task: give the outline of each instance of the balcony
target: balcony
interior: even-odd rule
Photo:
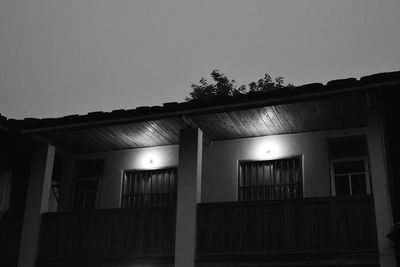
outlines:
[[[205,263],[228,262],[275,262],[320,260],[319,265],[342,259],[351,259],[352,263],[373,266],[377,263],[377,239],[372,196],[360,196],[356,197],[330,197],[308,198],[299,200],[283,201],[204,203],[198,205],[197,246],[197,262],[209,266]]]
[[[285,201],[271,201],[204,203],[198,205],[197,218],[197,251],[196,260],[199,266],[230,262],[255,263],[269,262],[278,266],[289,262],[316,261],[321,265],[334,261],[366,266],[377,266],[378,253],[374,210],[372,196],[358,196],[356,197],[324,197]],[[41,232],[37,266],[96,266],[100,264],[107,265],[161,264],[172,265],[174,260],[176,208],[149,208],[147,209],[115,209],[80,212],[47,213],[42,216]]]
[[[40,242],[37,260],[37,266],[91,266],[96,263],[125,264],[155,264],[159,263],[173,264],[176,212],[175,208],[164,208],[158,207],[149,209],[117,209],[99,210],[87,212],[74,212],[46,213],[42,215]]]

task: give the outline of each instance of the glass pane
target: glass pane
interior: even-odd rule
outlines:
[[[127,183],[132,185],[129,191],[125,191],[125,194],[135,194],[132,197],[133,201],[130,202],[128,207],[138,207],[161,206],[170,205],[175,203],[176,187],[176,169],[159,169],[161,170],[138,171],[132,171],[126,172],[128,179],[126,179]]]
[[[291,199],[301,197],[298,185],[301,180],[300,166],[299,159],[295,158],[296,159],[288,159],[265,161],[243,162],[240,165],[240,174],[239,183],[240,187],[239,198],[241,200],[264,200],[287,199]]]
[[[359,174],[357,175],[353,175],[351,176],[352,194],[355,195],[363,195],[367,193],[366,188],[366,184],[365,175],[363,174]]]
[[[73,205],[73,209],[76,210],[94,209],[95,207],[96,195],[97,190],[98,180],[94,179],[89,179],[91,180],[79,180],[76,182],[75,189]],[[90,200],[87,199],[88,195],[89,194],[93,195]]]
[[[335,187],[336,195],[350,195],[350,190],[349,179],[347,175],[343,175],[339,176],[335,176]]]
[[[85,197],[85,204],[84,209],[86,210],[90,210],[95,208],[96,196],[96,192],[86,192]]]
[[[264,172],[263,168],[263,164],[259,163],[256,168],[257,168],[257,182],[258,180],[257,184],[260,186],[266,185],[265,184],[265,176],[263,170]]]
[[[365,138],[364,136],[352,136],[354,137],[337,138],[329,140],[329,155],[330,159],[346,158],[355,157],[362,157],[367,155],[367,148]]]
[[[78,160],[76,163],[76,177],[91,177],[100,176],[102,175],[103,165],[103,160],[99,159],[95,159],[91,160]]]
[[[357,173],[361,173],[365,172],[364,160],[356,160],[358,161],[354,161],[338,162],[334,163],[334,173],[337,174],[342,174]]]
[[[75,192],[74,197],[73,206],[73,210],[82,210],[84,195],[84,193],[82,192]]]
[[[76,188],[77,191],[95,191],[97,188],[97,180],[80,180],[82,181],[77,181]]]
[[[266,185],[271,185],[273,184],[272,177],[272,171],[271,164],[266,164],[265,163],[264,168],[265,182]]]

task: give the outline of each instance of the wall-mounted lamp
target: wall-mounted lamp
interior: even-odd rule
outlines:
[[[129,152],[129,159],[127,159],[127,164],[130,169],[152,170],[177,165],[178,157],[178,152],[177,147],[170,147],[164,146],[162,147],[156,147],[136,149]]]
[[[138,168],[145,169],[153,169],[161,167],[164,165],[165,157],[164,159],[163,155],[156,151],[152,150],[144,149],[146,150],[142,150],[138,158],[139,158],[139,164]]]
[[[261,160],[265,160],[274,159],[280,157],[282,153],[282,145],[280,142],[269,140],[260,140],[260,142],[255,145],[254,150],[256,158],[260,159]]]

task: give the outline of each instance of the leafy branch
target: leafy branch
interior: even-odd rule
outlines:
[[[187,101],[195,100],[196,99],[207,100],[220,97],[244,95],[250,92],[264,92],[277,90],[285,88],[290,88],[294,87],[291,83],[284,85],[284,78],[280,76],[273,80],[271,76],[267,74],[265,74],[264,78],[260,79],[256,82],[251,82],[248,86],[244,85],[238,86],[234,80],[229,80],[226,75],[217,70],[213,70],[210,75],[214,83],[208,83],[207,79],[203,77],[200,79],[199,84],[191,84],[192,92],[190,92],[190,96],[185,99]]]

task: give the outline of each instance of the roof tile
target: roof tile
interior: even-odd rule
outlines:
[[[213,99],[205,100],[192,100],[188,102],[168,102],[161,105],[163,106],[140,106],[135,109],[119,109],[108,112],[97,111],[89,113],[85,115],[72,115],[51,119],[43,119],[27,118],[22,120],[5,119],[0,113],[0,122],[6,120],[8,124],[20,128],[30,129],[35,128],[39,128],[49,126],[55,126],[86,122],[92,122],[97,123],[104,119],[133,118],[144,115],[162,114],[163,112],[180,111],[184,113],[200,108],[218,106],[235,103],[256,101],[260,99],[281,98],[287,96],[291,96],[300,95],[304,93],[311,93],[320,91],[354,87],[382,82],[400,80],[400,71],[395,72],[381,73],[362,77],[359,82],[355,78],[341,79],[329,81],[325,86],[321,83],[312,83],[292,88],[287,88],[287,90],[274,90],[263,92],[252,92],[231,97],[217,97]]]
[[[360,81],[363,85],[369,83],[380,82],[384,82],[396,80],[400,80],[400,71],[394,71],[396,72],[391,72],[381,73],[365,76],[360,79]]]
[[[329,89],[346,88],[354,86],[356,86],[358,82],[356,78],[348,78],[346,79],[340,79],[329,81],[326,85],[328,88]]]

